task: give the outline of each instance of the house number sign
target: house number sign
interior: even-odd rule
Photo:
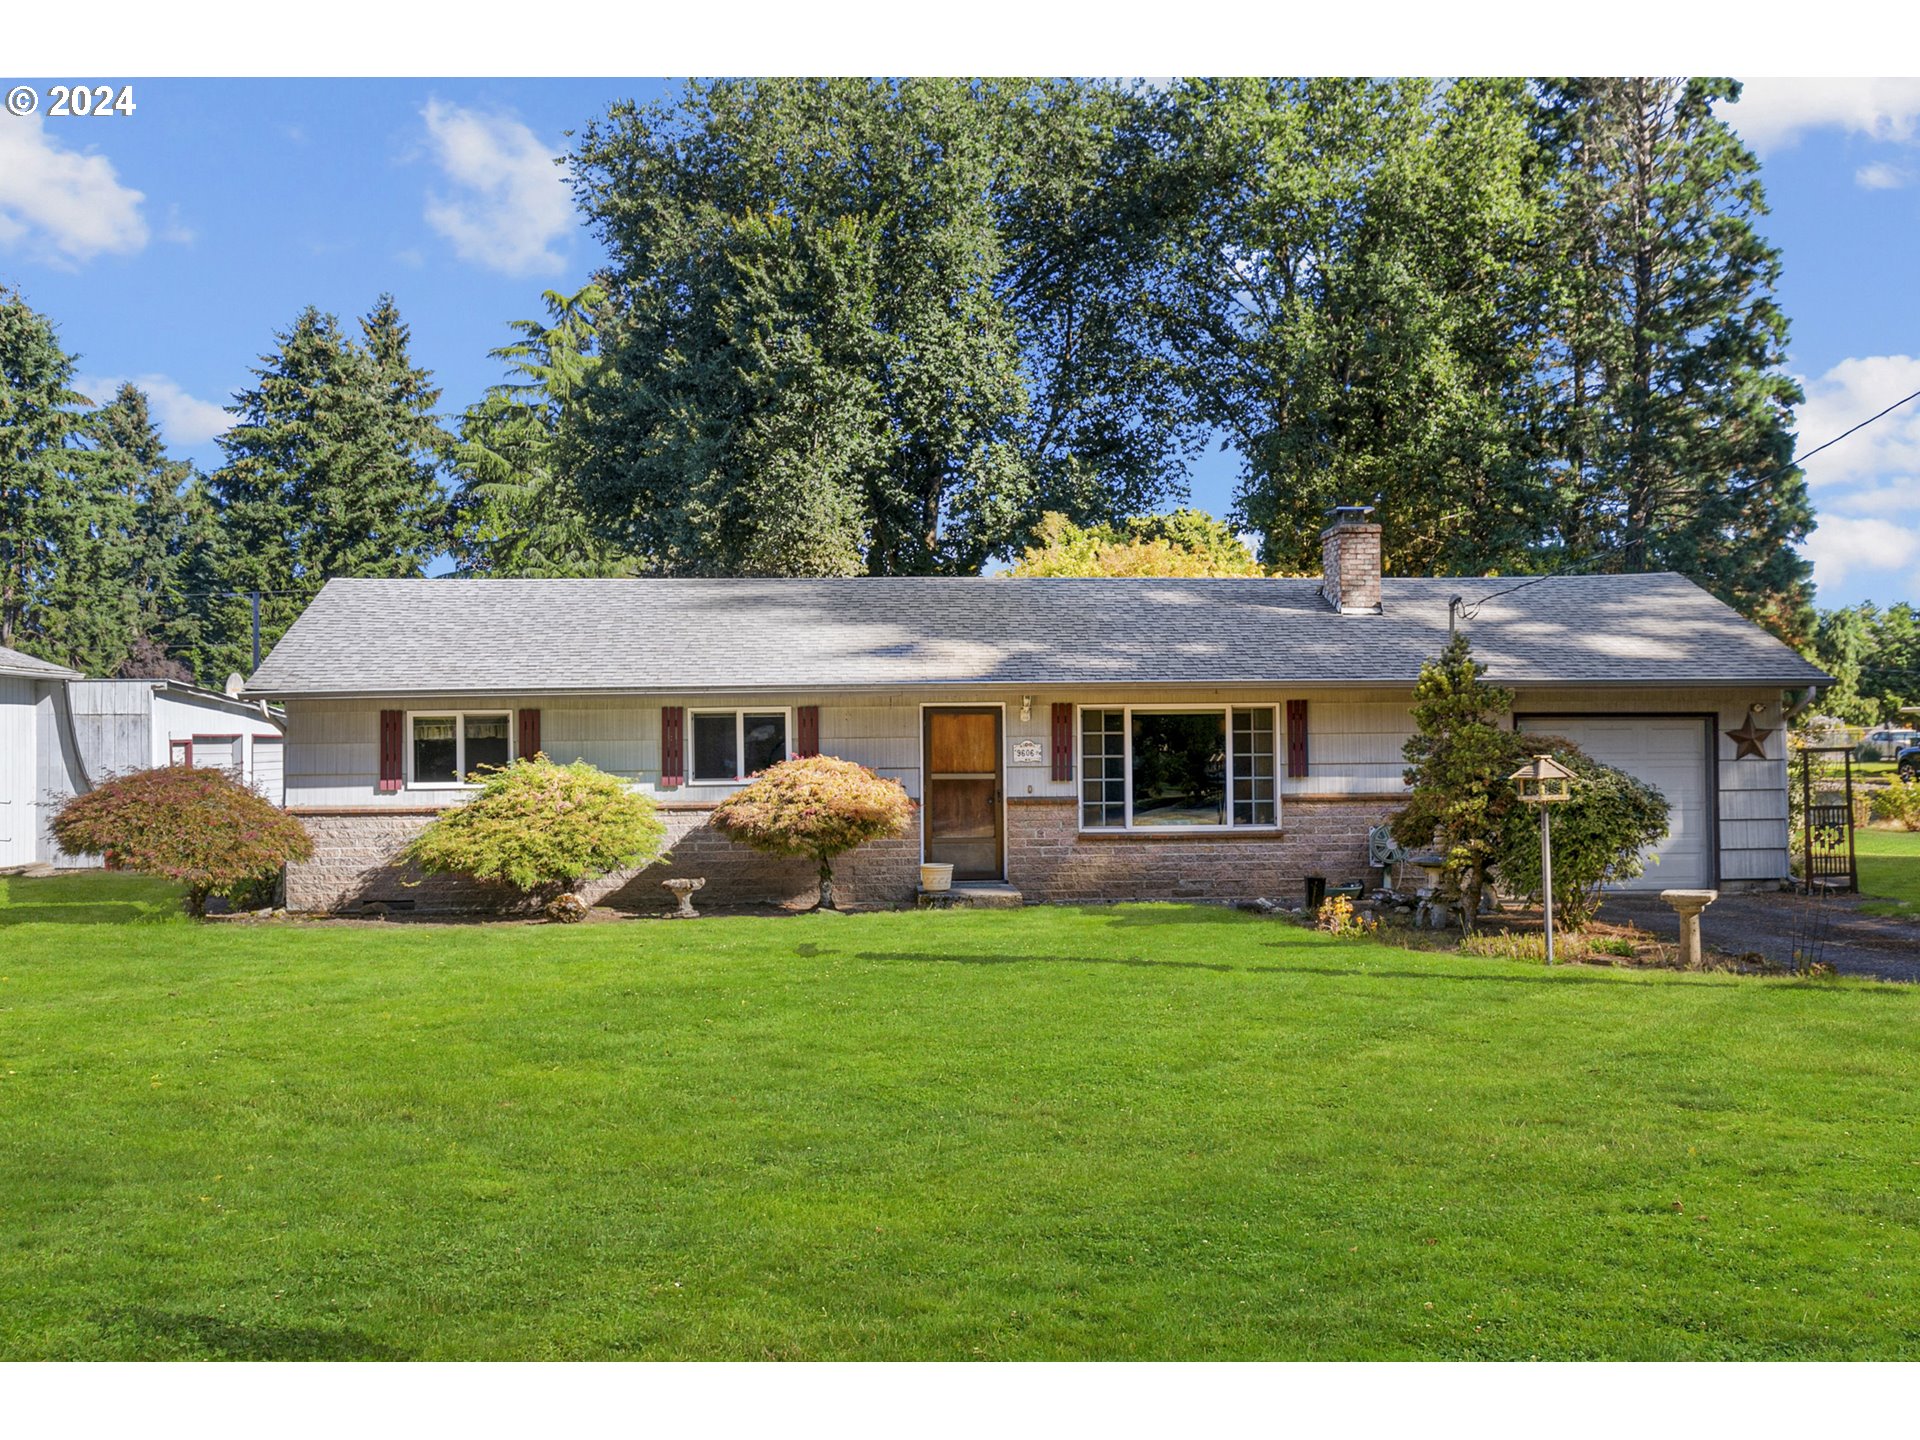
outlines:
[[[1017,766],[1035,766],[1045,763],[1045,750],[1041,741],[1033,739],[1022,739],[1014,742],[1012,749],[1012,763]]]

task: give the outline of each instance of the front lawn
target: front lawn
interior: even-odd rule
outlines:
[[[1920,918],[1920,832],[1862,828],[1853,832],[1861,895],[1877,898],[1861,908],[1870,914],[1907,918]]]
[[[1225,910],[1163,906],[540,926],[248,926],[169,917],[163,887],[101,875],[0,885],[0,1357],[1920,1357],[1920,1096],[1911,1065],[1920,988],[1528,965],[1340,941]]]

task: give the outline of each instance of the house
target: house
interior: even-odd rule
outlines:
[[[0,869],[35,864],[75,867],[99,865],[98,858],[68,856],[57,848],[48,827],[60,805],[110,775],[172,763],[225,767],[277,804],[281,802],[281,725],[278,716],[262,703],[174,681],[88,679],[75,671],[0,647]]]
[[[1513,726],[1558,733],[1660,787],[1674,816],[1644,886],[1770,886],[1789,875],[1784,715],[1830,678],[1680,575],[1555,577],[1522,587],[1483,579],[1381,579],[1380,530],[1356,508],[1324,532],[1324,576],[1310,579],[332,580],[262,664],[245,693],[284,704],[288,724],[286,802],[315,835],[316,858],[289,871],[288,903],[297,909],[450,908],[478,898],[456,878],[408,876],[393,857],[436,813],[470,794],[464,775],[535,751],[615,772],[658,802],[672,842],[671,863],[600,883],[597,899],[652,908],[668,875],[704,875],[708,900],[804,903],[814,883],[806,863],[775,861],[733,845],[706,823],[711,808],[756,770],[789,754],[830,753],[898,779],[918,804],[911,834],[859,850],[835,868],[838,889],[861,905],[911,901],[922,859],[954,863],[956,881],[1005,882],[1031,901],[1297,896],[1308,872],[1338,881],[1368,875],[1368,832],[1401,805],[1410,696],[1422,664],[1445,646],[1455,596],[1470,601],[1467,625],[1491,679],[1516,691]]]

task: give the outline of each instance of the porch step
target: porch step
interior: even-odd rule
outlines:
[[[923,909],[950,908],[1018,908],[1024,905],[1022,893],[1008,884],[995,882],[958,882],[945,891],[919,890],[916,905]]]

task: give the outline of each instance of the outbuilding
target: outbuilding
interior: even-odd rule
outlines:
[[[282,731],[279,713],[260,701],[164,679],[90,679],[73,670],[0,647],[0,869],[34,865],[81,867],[99,865],[99,859],[65,855],[53,840],[49,826],[61,803],[113,775],[170,763],[224,768],[277,804],[282,803]]]

